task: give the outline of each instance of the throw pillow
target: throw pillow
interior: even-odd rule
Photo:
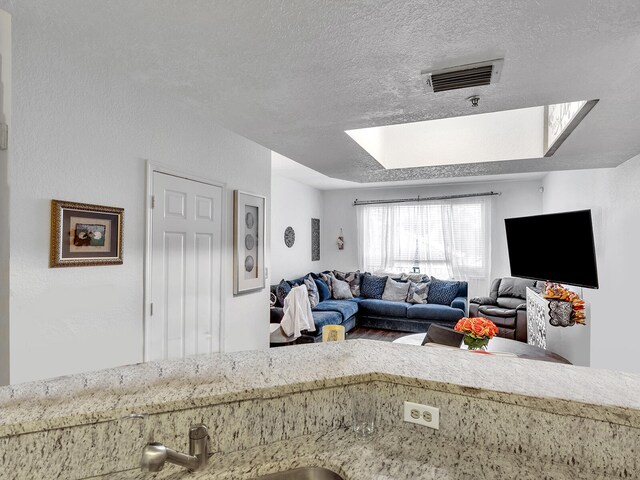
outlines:
[[[345,281],[339,280],[335,277],[332,281],[333,287],[333,298],[341,300],[349,299],[353,298],[349,284]]]
[[[276,296],[281,306],[284,306],[284,300],[291,290],[291,286],[288,282],[283,279],[282,279],[276,288]]]
[[[329,289],[327,284],[322,280],[318,278],[319,279],[315,279],[315,282],[318,289],[319,297],[319,301],[322,302],[331,298],[331,293]]]
[[[403,302],[407,299],[408,291],[411,284],[403,282],[396,281],[388,277],[386,281],[385,288],[382,297],[383,300]]]
[[[360,291],[362,297],[376,299],[381,299],[386,285],[387,276],[382,277],[374,276],[366,272],[362,279]]]
[[[315,282],[313,278],[309,275],[304,279],[304,283],[307,288],[309,299],[310,305],[312,309],[318,305],[319,301],[319,296],[318,289]]]
[[[360,295],[360,291],[361,275],[359,271],[345,273],[337,271],[333,271],[334,275],[338,280],[346,281],[350,286],[351,292],[354,297]]]
[[[450,305],[457,296],[459,288],[459,282],[455,281],[451,281],[439,280],[431,276],[431,282],[429,288],[427,299],[429,303],[445,305]]]
[[[410,273],[412,274],[403,273],[401,277],[402,282],[403,281],[411,281],[417,283],[430,281],[429,275],[425,275],[417,273]]]
[[[421,283],[410,282],[410,285],[406,301],[413,304],[423,304],[427,303],[427,301],[429,290],[430,282],[419,282]]]
[[[326,283],[329,290],[331,297],[333,294],[333,289],[332,280],[335,278],[332,272],[322,272],[320,275],[320,279]]]

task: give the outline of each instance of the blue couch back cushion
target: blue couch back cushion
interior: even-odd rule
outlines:
[[[318,289],[319,297],[319,301],[322,302],[331,298],[331,294],[329,290],[328,286],[323,280],[316,278],[315,281],[316,285]]]
[[[362,297],[376,299],[381,299],[386,285],[387,276],[381,277],[376,276],[366,273],[363,277],[361,282],[360,293]]]
[[[451,281],[439,280],[432,277],[428,293],[427,302],[433,304],[445,305],[450,306],[453,301],[458,295],[460,284],[458,281]]]

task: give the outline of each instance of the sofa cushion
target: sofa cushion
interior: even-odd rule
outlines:
[[[335,278],[332,272],[323,272],[319,274],[320,281],[321,279],[327,286],[329,290],[330,296],[332,296],[333,292],[333,287],[332,280]]]
[[[433,277],[432,276],[428,294],[428,303],[450,306],[452,301],[458,296],[458,291],[461,283],[457,281],[452,281],[440,280]]]
[[[291,290],[291,286],[288,282],[283,279],[276,287],[275,293],[279,303],[282,307],[284,304],[284,300]]]
[[[316,330],[315,334],[321,334],[323,325],[340,325],[343,321],[342,316],[339,312],[333,311],[316,311],[318,310],[312,312],[313,317]]]
[[[365,299],[359,302],[358,306],[361,313],[366,314],[395,317],[405,317],[407,313],[407,308],[408,304],[403,302],[399,302],[377,299]]]
[[[436,304],[425,304],[421,305],[412,305],[407,308],[407,318],[454,322],[464,317],[464,311],[456,308],[452,308],[448,306]]]
[[[340,300],[344,300],[349,299],[353,297],[349,284],[345,281],[340,280],[336,278],[332,278],[332,298]]]
[[[516,317],[516,309],[503,308],[498,306],[480,306],[477,311],[481,314],[500,317]]]
[[[331,298],[331,294],[329,290],[328,285],[321,279],[316,277],[315,282],[318,289],[319,301],[320,302],[322,302]]]
[[[365,273],[362,279],[361,286],[361,296],[372,299],[381,299],[386,285],[387,276],[381,277],[372,275],[368,273]]]
[[[358,303],[347,300],[327,300],[320,303],[313,309],[314,312],[319,311],[334,311],[338,312],[342,315],[343,321],[354,315],[358,312]]]
[[[318,288],[316,284],[314,279],[309,274],[304,280],[304,284],[307,288],[309,301],[311,308],[313,308],[320,302],[319,297]]]
[[[400,302],[405,302],[407,298],[410,283],[406,282],[402,282],[396,281],[388,277],[386,282],[384,291],[382,297],[383,300],[393,301]]]
[[[516,319],[516,310],[512,309],[505,309],[493,306],[481,306],[477,309],[479,315],[487,318],[495,323],[497,327],[515,329]]]
[[[406,302],[413,304],[423,304],[427,303],[430,282],[424,282],[416,283],[410,280],[410,286],[408,292]]]
[[[359,296],[360,294],[361,275],[359,271],[345,273],[334,270],[333,272],[335,277],[339,280],[345,281],[348,283],[351,290],[352,296]]]
[[[522,299],[526,299],[526,287],[535,288],[537,281],[517,278],[506,277],[501,279],[498,290],[498,297],[513,297]]]
[[[497,305],[503,308],[511,309],[515,309],[523,305],[526,309],[526,300],[521,298],[513,297],[498,297],[497,301]]]
[[[431,278],[427,275],[416,273],[403,273],[400,278],[403,281],[411,281],[417,283],[425,282],[429,282]]]

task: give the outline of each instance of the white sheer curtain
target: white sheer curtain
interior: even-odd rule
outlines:
[[[469,282],[470,296],[487,294],[489,286],[491,241],[491,197],[474,197],[462,199],[415,203],[406,203],[357,206],[359,267],[364,271],[397,273],[410,272],[417,267],[421,273],[444,279],[465,280]]]

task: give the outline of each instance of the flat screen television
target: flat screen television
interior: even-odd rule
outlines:
[[[505,223],[511,276],[572,285],[589,288],[599,288],[591,212],[590,210],[576,211],[505,219]]]

